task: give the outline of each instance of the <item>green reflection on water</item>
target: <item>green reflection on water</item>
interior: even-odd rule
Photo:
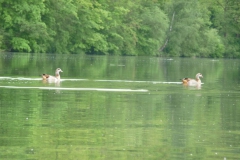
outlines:
[[[178,58],[171,60],[160,58],[138,57],[79,56],[73,55],[57,55],[1,54],[0,76],[31,78],[35,80],[7,79],[0,79],[0,86],[15,86],[15,88],[0,88],[0,159],[7,159],[179,159],[231,159],[240,159],[240,147],[239,140],[240,136],[239,81],[239,60],[224,60],[212,61],[208,59],[182,59]],[[177,83],[161,83],[164,82],[179,82],[180,78],[188,76],[194,77],[199,71],[204,75],[202,89],[184,87]],[[57,85],[45,83],[38,79],[43,72],[52,73],[58,66],[64,71],[60,76],[66,80]],[[125,91],[117,92],[89,90],[71,90],[71,88],[92,88],[113,89],[147,90],[147,92],[137,92]],[[49,89],[36,89],[40,87],[49,87]],[[67,79],[82,79],[78,81],[72,81]],[[70,88],[66,91],[60,88]]]

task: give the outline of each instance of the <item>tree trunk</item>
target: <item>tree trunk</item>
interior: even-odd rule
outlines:
[[[161,53],[167,45],[169,41],[169,35],[168,35],[164,44],[159,50]],[[172,28],[175,15],[175,11],[174,10],[172,17],[171,24],[169,28],[169,34],[172,30]]]

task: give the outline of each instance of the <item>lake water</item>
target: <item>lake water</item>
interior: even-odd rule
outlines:
[[[0,53],[0,159],[9,159],[13,160],[26,159],[63,160],[102,159],[106,160],[119,159],[131,159],[183,160],[240,160],[240,60],[226,59],[172,58],[140,57],[95,56],[38,54]],[[203,75],[201,88],[186,87],[181,84],[180,79],[186,77],[194,77],[200,71]],[[41,80],[41,73],[53,74],[58,66],[63,70],[60,83],[47,83]]]

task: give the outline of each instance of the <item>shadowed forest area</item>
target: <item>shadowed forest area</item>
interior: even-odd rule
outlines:
[[[121,55],[140,55],[163,56],[198,57],[210,57],[215,58],[219,57],[236,58],[240,57],[240,0],[132,0],[33,0],[24,1],[14,0],[0,0],[0,50],[4,51],[17,52],[47,53],[68,54],[72,53],[76,54]]]

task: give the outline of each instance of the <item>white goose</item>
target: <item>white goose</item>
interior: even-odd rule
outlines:
[[[202,74],[201,73],[197,73],[196,76],[196,78],[195,79],[187,78],[183,78],[182,81],[184,85],[191,86],[200,86],[201,85],[201,81],[200,77],[203,78]]]
[[[60,72],[64,72],[59,68],[57,68],[55,72],[55,76],[53,76],[46,74],[42,74],[42,78],[43,80],[47,80],[49,82],[56,82],[60,81]]]

